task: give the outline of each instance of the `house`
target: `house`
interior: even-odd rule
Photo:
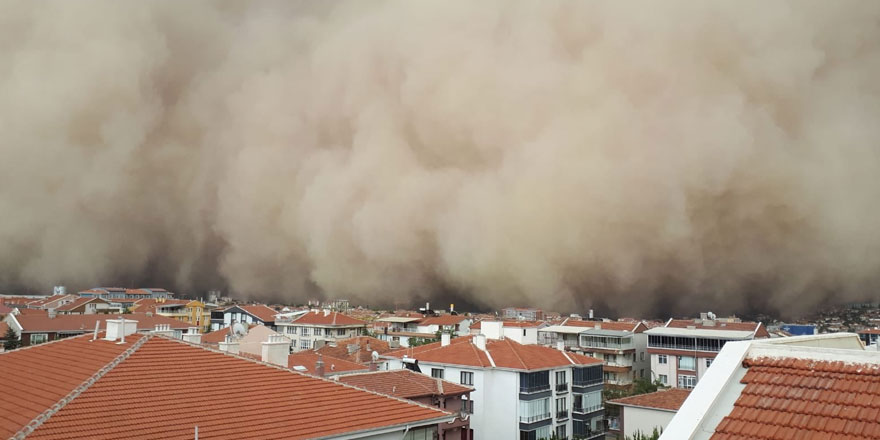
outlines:
[[[106,313],[112,311],[117,312],[121,311],[116,308],[112,308],[109,301],[96,297],[76,297],[73,301],[62,305],[54,309],[55,313],[60,314],[85,314]]]
[[[533,308],[525,308],[509,307],[501,310],[503,319],[512,320],[538,321],[546,319],[542,310]]]
[[[376,331],[376,336],[380,339],[389,343],[393,348],[402,347],[409,347],[412,341],[418,340],[420,341],[436,339],[436,332],[420,331],[419,324],[424,318],[424,316],[408,313],[404,316],[388,316],[379,318],[374,321],[374,325],[381,325],[381,331]]]
[[[261,355],[263,342],[268,340],[272,336],[279,336],[287,343],[285,356],[290,352],[290,340],[279,333],[264,325],[253,325],[248,327],[247,333],[237,338],[239,346],[239,352],[243,354],[252,354],[257,356]]]
[[[343,339],[329,342],[322,347],[315,349],[314,351],[325,356],[347,360],[354,363],[363,364],[369,363],[373,352],[382,355],[392,350],[388,343],[379,339],[367,336],[358,336],[353,338]]]
[[[443,332],[461,336],[468,335],[470,331],[469,327],[471,322],[470,318],[460,315],[441,315],[437,316],[428,316],[423,318],[417,322],[417,328],[416,332],[421,333],[426,333],[435,335],[438,332]]]
[[[668,425],[660,439],[667,440],[797,439],[838,439],[859,440],[880,438],[880,351],[865,349],[855,333],[839,333],[771,339],[736,341],[725,344],[712,365]]]
[[[211,312],[211,329],[212,331],[227,327],[236,322],[247,324],[260,324],[275,329],[275,316],[279,312],[269,307],[261,304],[259,305],[234,305],[222,310],[215,310]]]
[[[390,370],[406,368],[474,388],[470,398],[473,409],[470,423],[474,438],[487,438],[536,440],[549,437],[554,434],[561,438],[576,436],[591,439],[601,439],[605,431],[602,401],[602,362],[594,358],[542,346],[521,344],[500,334],[501,326],[490,326],[483,320],[482,333],[471,337],[452,338],[447,334],[442,335],[440,342],[393,351],[383,357],[388,360],[383,369]]]
[[[521,344],[531,345],[538,344],[538,334],[539,330],[548,326],[546,323],[534,321],[511,321],[507,320],[499,321],[491,319],[485,319],[475,323],[470,326],[470,331],[472,335],[483,333],[483,325],[492,326],[492,331],[499,332],[506,338],[509,338]]]
[[[637,433],[648,435],[652,434],[655,429],[662,432],[672,419],[675,414],[690,394],[692,390],[672,388],[650,393],[626,397],[606,402],[606,405],[614,405],[620,407],[619,419],[609,420],[609,433],[616,434],[619,439],[634,438]]]
[[[138,300],[133,307],[133,311],[141,311],[142,305],[160,315],[179,320],[187,323],[192,326],[197,327],[203,330],[209,330],[211,323],[211,313],[204,302],[197,300],[168,300],[160,298],[156,299],[151,299]]]
[[[358,336],[366,329],[366,322],[349,317],[341,313],[325,309],[323,310],[303,311],[289,318],[280,317],[276,324],[279,331],[290,339],[293,351],[308,350],[322,346],[329,342]]]
[[[369,371],[370,367],[368,366],[329,356],[325,356],[311,351],[302,351],[297,353],[292,353],[287,356],[287,363],[284,367],[307,374],[315,375],[321,377],[329,377],[352,373],[360,373]]]
[[[347,385],[153,334],[134,334],[134,326],[110,319],[107,329],[94,341],[91,334],[70,338],[54,343],[0,353],[0,371],[14,373],[16,381],[5,381],[0,400],[0,438],[56,439],[149,438],[189,439],[199,437],[217,439],[266,438],[306,439],[431,439],[440,423],[455,422],[457,415],[434,407],[371,392]],[[230,396],[230,386],[247,391]]]
[[[716,355],[727,342],[750,340],[758,338],[769,338],[769,333],[761,323],[742,322],[736,318],[711,319],[715,316],[702,312],[700,319],[688,320],[670,319],[665,326],[650,329],[644,332],[648,335],[648,346],[647,351],[651,358],[652,381],[658,380],[665,385],[680,388],[693,388],[711,365]]]
[[[643,378],[651,380],[651,368],[650,357],[647,351],[647,333],[648,328],[644,323],[635,321],[621,322],[607,322],[567,320],[565,326],[583,329],[578,335],[577,352],[604,360],[604,373],[606,385],[615,386],[629,386],[638,378]]]
[[[387,395],[414,401],[427,406],[434,406],[458,415],[454,423],[442,423],[437,426],[437,430],[440,435],[438,440],[473,440],[473,433],[470,429],[469,418],[471,410],[469,395],[474,389],[454,382],[432,377],[405,369],[390,371],[377,371],[366,373],[342,375],[337,378],[339,382]]]
[[[94,314],[76,314],[52,316],[48,314],[24,314],[18,315],[10,314],[4,319],[7,324],[18,336],[23,346],[33,345],[88,333],[92,333],[98,324],[118,315]],[[157,325],[168,325],[170,330],[178,337],[188,328],[186,324],[176,320],[159,316],[149,316],[145,314],[128,314],[117,316],[132,321],[138,321],[137,332],[146,332],[154,330]]]
[[[857,332],[862,342],[867,346],[871,345],[876,346],[880,343],[880,329],[868,329]]]
[[[34,301],[27,304],[28,308],[35,308],[47,310],[53,310],[70,303],[78,299],[78,295],[66,294],[56,294],[41,300]]]

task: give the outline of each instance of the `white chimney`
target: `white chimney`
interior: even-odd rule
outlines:
[[[183,341],[198,345],[201,341],[201,335],[198,327],[189,327],[186,333],[185,332],[182,336]]]
[[[290,351],[290,341],[282,335],[272,334],[274,335],[269,335],[267,342],[262,342],[262,352],[261,361],[281,366],[287,368],[288,358]]]
[[[330,314],[330,310],[329,309],[325,309],[323,310],[324,314],[325,317],[329,315]]]
[[[558,340],[556,344],[557,346],[556,348],[561,351],[564,351],[565,349],[564,341],[562,340]]]
[[[451,337],[451,335],[447,333],[442,333],[441,336],[441,346],[446,346],[450,345]]]
[[[499,321],[489,321],[485,320],[481,322],[481,334],[485,335],[486,338],[493,339],[502,339],[503,333],[503,322]]]
[[[589,318],[592,319],[594,318],[594,313],[593,309],[589,309]]]
[[[49,308],[47,311],[48,318],[50,318],[51,319],[56,317],[57,313],[55,308]]]
[[[239,354],[239,342],[227,335],[225,341],[219,342],[219,350],[225,352],[233,354]]]
[[[476,347],[481,350],[486,350],[487,340],[486,335],[482,334],[478,334],[473,337],[473,342]]]
[[[124,342],[124,337],[136,333],[137,329],[137,321],[122,319],[110,319],[106,320],[106,325],[107,331],[104,339],[109,341],[120,340],[120,342]]]
[[[170,338],[174,336],[174,331],[171,329],[169,324],[155,324],[155,329],[151,332],[154,334],[165,336]]]

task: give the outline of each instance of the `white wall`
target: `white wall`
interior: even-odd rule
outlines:
[[[624,435],[627,437],[633,437],[636,431],[640,431],[645,434],[651,434],[656,427],[665,429],[675,414],[674,412],[632,407],[623,407],[623,423]]]
[[[511,339],[521,344],[528,345],[536,345],[538,337],[538,328],[507,327],[503,327],[502,331],[505,338]]]
[[[659,364],[658,362],[659,354],[651,354],[651,368],[652,374],[651,381],[659,379],[659,376],[664,374],[667,375],[667,386],[677,387],[676,361],[676,357],[671,355],[667,355],[667,364]]]

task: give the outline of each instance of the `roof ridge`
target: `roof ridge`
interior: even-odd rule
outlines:
[[[17,440],[23,439],[29,435],[51,417],[96,382],[140,348],[145,342],[151,338],[151,334],[144,334],[141,338],[103,367],[96,372],[49,408],[42,412],[23,427],[14,435],[10,438]]]
[[[510,344],[509,345],[509,340],[508,343],[509,347],[510,345],[511,350],[524,367],[524,369],[528,370],[529,369],[525,362],[521,357],[517,351],[514,345]],[[507,339],[504,340],[507,341]]]

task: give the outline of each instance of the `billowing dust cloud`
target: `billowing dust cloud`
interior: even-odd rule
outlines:
[[[279,295],[294,303],[316,295],[386,303],[429,299],[438,291],[451,291],[481,306],[529,305],[578,312],[599,302],[621,313],[644,314],[660,308],[805,310],[824,301],[877,298],[880,271],[880,1],[673,2],[518,2],[506,0],[471,2],[2,2],[0,17],[0,284],[8,286],[94,286],[160,272],[182,290],[225,286],[240,295]]]

